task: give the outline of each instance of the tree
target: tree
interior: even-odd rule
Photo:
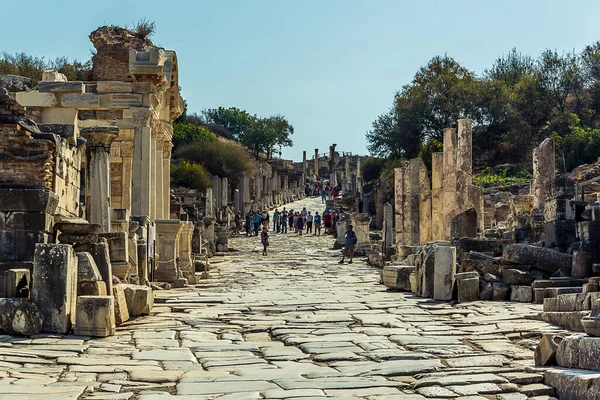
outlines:
[[[171,165],[171,178],[173,184],[198,190],[202,192],[211,186],[211,180],[208,171],[201,165],[196,163],[185,161],[177,162]]]
[[[267,159],[271,158],[278,147],[288,147],[293,145],[290,135],[294,132],[293,126],[288,122],[286,118],[281,115],[278,115],[267,118],[255,118],[250,126],[244,133],[241,138],[241,142],[252,151],[258,160],[260,153],[266,154]]]
[[[206,123],[219,125],[226,129],[232,139],[236,140],[240,140],[244,134],[245,131],[250,128],[254,119],[250,114],[243,110],[233,107],[226,108],[222,107],[219,107],[215,109],[208,109],[203,111],[202,115]]]

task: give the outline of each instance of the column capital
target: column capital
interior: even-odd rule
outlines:
[[[86,146],[89,148],[102,148],[109,152],[112,143],[117,137],[119,133],[119,128],[115,126],[91,126],[93,127],[84,128],[80,130],[80,135],[86,139]]]

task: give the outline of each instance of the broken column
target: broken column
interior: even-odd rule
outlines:
[[[64,334],[69,332],[75,322],[77,287],[77,260],[72,246],[64,244],[48,244],[38,243],[35,248],[31,298],[38,307],[43,318],[43,332]]]
[[[425,243],[431,240],[431,192],[427,169],[422,159],[419,158],[410,160],[411,186],[411,212],[414,216],[412,226],[412,244],[416,245]]]
[[[393,206],[389,203],[385,203],[384,207],[383,216],[383,233],[384,239],[383,243],[384,243],[383,253],[388,254],[391,248],[393,243]]]
[[[448,246],[439,246],[435,248],[434,271],[433,296],[434,300],[452,300],[452,296],[454,283],[454,276],[456,272],[456,247]]]
[[[432,155],[432,210],[431,220],[432,234],[431,240],[445,240],[444,232],[443,209],[443,166],[444,152],[435,152]]]
[[[318,181],[319,179],[319,158],[318,149],[315,149],[314,156],[314,166],[313,166],[315,178],[316,177]]]
[[[458,214],[473,206],[470,200],[470,189],[472,185],[472,121],[468,119],[458,119],[458,132],[456,158],[456,210]]]
[[[443,189],[442,193],[443,203],[443,227],[445,240],[451,240],[451,221],[456,214],[457,208],[456,204],[457,200],[457,195],[456,191],[457,183],[456,160],[457,143],[456,130],[448,128],[444,130],[443,151]]]
[[[555,169],[555,145],[553,139],[547,138],[537,147],[533,149],[533,177],[531,191],[533,198],[533,208],[540,211],[544,211],[546,199],[551,199],[554,195]]]
[[[100,224],[103,232],[110,232],[110,148],[111,144],[118,135],[119,129],[114,126],[98,126],[81,129],[80,133],[86,140],[86,172],[85,176],[86,202],[86,219],[91,223],[95,223]]]

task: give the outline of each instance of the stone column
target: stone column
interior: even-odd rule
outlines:
[[[533,208],[543,211],[545,206],[545,201],[554,197],[555,167],[555,145],[553,139],[547,138],[537,147],[533,151],[533,178],[531,192],[533,196]]]
[[[205,205],[204,216],[207,217],[215,217],[214,213],[213,196],[213,189],[211,188],[207,188],[206,190]]]
[[[448,128],[444,130],[443,153],[443,190],[442,194],[443,202],[443,227],[445,240],[451,240],[451,224],[452,218],[457,214],[456,203],[456,190],[457,186],[456,163],[456,154],[457,138],[455,129]]]
[[[189,284],[196,284],[195,273],[195,268],[193,264],[191,250],[192,237],[194,230],[194,226],[191,221],[182,222],[182,226],[179,237],[178,267],[183,275],[183,277],[187,279]]]
[[[432,241],[444,240],[443,217],[443,159],[443,152],[436,152],[432,154],[432,235]]]
[[[241,212],[243,212],[241,203],[240,198],[240,193],[239,189],[235,189],[234,192],[234,209],[236,213]]]
[[[307,167],[307,152],[305,151],[303,151],[302,172],[303,173],[301,174],[306,175]]]
[[[479,232],[483,232],[485,228],[485,221],[483,188],[471,184],[470,189],[470,194],[469,194],[471,205],[475,210],[477,215],[477,228]]]
[[[375,210],[376,210],[375,221],[375,229],[382,229],[384,218],[384,211],[385,189],[385,184],[380,180],[380,185],[376,187]]]
[[[157,212],[156,205],[157,201],[156,182],[157,173],[156,169],[157,153],[157,139],[153,131],[153,135],[151,139],[151,157],[150,180],[150,190],[151,194],[150,199],[150,218],[153,223],[157,218]],[[160,195],[161,193],[157,194]]]
[[[103,232],[110,232],[110,147],[112,143],[118,135],[119,129],[113,126],[97,126],[88,128],[81,129],[80,133],[86,140],[86,173],[85,177],[86,203],[86,219],[91,223],[100,224]]]
[[[132,215],[145,215],[150,216],[151,190],[151,132],[149,127],[140,127],[135,129],[134,140],[133,166],[132,189]]]
[[[457,213],[460,213],[471,207],[470,194],[470,188],[472,184],[472,121],[468,119],[458,119],[458,126],[457,148],[456,157],[456,166],[457,176],[456,197]]]
[[[142,238],[143,239],[138,239],[136,248],[137,252],[138,264],[138,278],[141,285],[149,285],[148,272],[148,255],[147,244],[146,240]]]
[[[335,163],[334,157],[335,159],[335,149],[337,145],[335,144],[334,144],[330,146],[329,151],[329,169],[330,179],[334,179],[331,177],[334,173]]]
[[[157,146],[155,164],[155,169],[156,173],[155,178],[154,189],[156,194],[155,199],[155,205],[156,219],[168,219],[170,215],[170,211],[168,208],[165,213],[164,205],[165,203],[165,196],[163,184],[163,155],[164,141],[162,137],[158,137],[157,140]]]
[[[216,209],[220,210],[221,206],[221,182],[219,177],[217,176],[211,176],[212,182],[213,182],[212,193],[214,201],[213,207],[217,208]]]
[[[163,217],[168,218],[170,214],[170,170],[171,154],[173,146],[169,141],[165,141],[163,147],[162,171],[163,173],[162,177],[163,193]]]
[[[403,231],[404,215],[403,213],[404,209],[404,198],[403,194],[404,188],[404,177],[403,166],[394,169],[394,191],[395,213],[395,222],[396,240],[396,244],[397,248],[404,244],[404,229]]]
[[[426,166],[420,158],[410,159],[411,189],[411,206],[412,222],[411,237],[412,245],[417,245],[425,243],[431,240],[431,196],[430,185]]]
[[[383,250],[384,254],[387,254],[391,248],[393,243],[393,209],[391,204],[386,202],[383,207],[384,208],[383,215],[383,224],[384,246]]]
[[[314,163],[313,168],[315,177],[319,180],[319,156],[318,149],[315,149],[314,158]]]
[[[156,230],[157,252],[159,256],[158,263],[154,276],[156,281],[173,282],[181,277],[181,271],[179,271],[177,263],[179,254],[179,240],[181,229],[183,225],[182,221],[176,220],[155,220]]]

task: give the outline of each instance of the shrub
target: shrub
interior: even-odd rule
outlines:
[[[182,146],[188,144],[195,142],[212,141],[216,141],[216,136],[205,127],[195,124],[184,122],[177,122],[173,124],[173,143],[175,150]]]
[[[243,147],[238,144],[232,142],[221,140],[216,140],[212,141],[197,141],[181,146],[175,153],[176,157],[195,163],[203,164],[210,174],[228,178],[230,185],[236,185],[244,172],[248,172],[252,170],[252,161],[247,152]]]
[[[171,166],[171,179],[173,184],[176,185],[196,189],[202,192],[212,185],[209,173],[202,165],[186,161],[181,161]]]
[[[387,161],[388,160],[380,158],[372,157],[368,157],[362,165],[361,168],[361,173],[365,182],[371,182],[376,180],[380,178],[380,175]]]

